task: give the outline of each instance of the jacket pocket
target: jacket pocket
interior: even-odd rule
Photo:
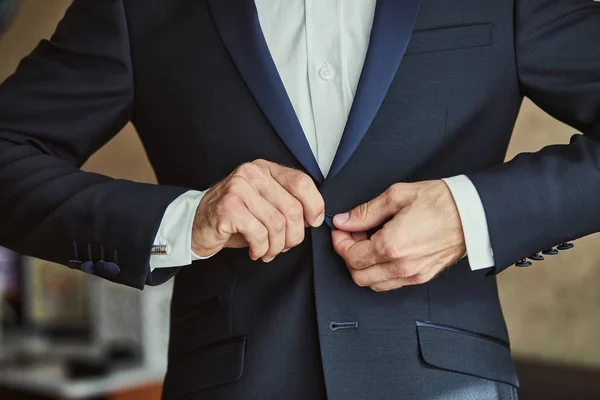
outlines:
[[[508,343],[501,339],[471,331],[444,325],[428,322],[416,321],[420,351],[423,360],[428,366],[466,374],[509,384],[518,387],[519,383],[517,378]]]
[[[237,381],[241,378],[243,371],[246,338],[244,336],[229,339],[206,346],[170,360],[168,370],[163,389],[163,400],[173,400],[183,396],[216,386]]]
[[[229,314],[224,310],[220,297],[216,296],[196,302],[183,312],[173,313],[171,320],[169,355],[173,357],[187,354],[197,348],[201,348],[212,343],[218,342],[231,336],[229,328]]]
[[[406,51],[405,55],[414,54],[427,53],[440,51],[461,49],[491,45],[493,42],[493,31],[494,25],[491,23],[484,23],[470,25],[430,29],[414,31]]]
[[[221,309],[221,301],[219,296],[215,296],[207,299],[203,299],[195,303],[187,310],[182,313],[174,314],[172,318],[172,323],[178,323],[189,319],[194,316],[198,315],[207,314],[214,311]]]

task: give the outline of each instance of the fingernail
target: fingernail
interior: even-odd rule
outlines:
[[[342,225],[347,222],[349,218],[349,213],[341,213],[343,214],[338,214],[335,216],[334,217],[334,223]]]
[[[325,216],[323,212],[315,221],[313,227],[318,227],[322,225],[324,221]]]
[[[288,252],[290,249],[291,248],[286,248],[282,250],[282,253]]]
[[[266,260],[264,260],[265,263],[269,263],[276,257],[271,257],[273,258],[270,258]]]

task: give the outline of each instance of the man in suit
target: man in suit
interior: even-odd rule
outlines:
[[[522,266],[572,246],[567,241],[600,230],[598,167],[600,160],[600,4],[589,0],[448,1],[444,0],[75,0],[51,40],[42,42],[0,89],[0,245],[137,288],[160,284],[176,275],[172,304],[169,364],[163,395],[164,399],[516,399],[516,380],[494,275],[514,264]],[[159,179],[159,186],[135,183],[79,171],[78,167],[130,120],[135,124]],[[568,145],[552,146],[502,163],[518,111],[525,94],[556,117],[581,130]]]

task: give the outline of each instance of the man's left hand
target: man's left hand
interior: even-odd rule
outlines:
[[[423,284],[429,281],[442,271],[458,261],[465,252],[466,247],[460,217],[450,190],[442,180],[411,183],[399,183],[392,186],[378,197],[353,209],[348,213],[335,215],[333,221],[338,230],[332,231],[332,238],[335,251],[343,258],[355,283],[360,286],[367,287],[379,292],[388,291],[409,285]],[[368,238],[365,232],[385,223],[383,227]]]

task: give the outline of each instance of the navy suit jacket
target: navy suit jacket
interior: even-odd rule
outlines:
[[[137,288],[159,284],[177,274],[173,296],[169,364],[164,399],[359,399],[513,398],[517,384],[494,275],[530,254],[599,230],[600,106],[600,5],[590,0],[379,0],[366,61],[349,119],[329,176],[325,180],[319,171],[264,42],[252,0],[75,0],[51,40],[43,41],[0,88],[0,245],[37,257],[48,259]],[[305,242],[267,265],[250,261],[245,250],[228,250],[184,268],[149,271],[150,249],[166,206],[187,189],[207,189],[242,163],[261,158],[306,171],[319,186],[329,215],[345,211],[377,195],[392,184],[466,174],[477,187],[485,209],[497,266],[490,271],[472,272],[464,259],[429,283],[382,294],[354,285],[341,259],[333,252],[329,226],[308,230]],[[161,185],[155,186],[114,179],[78,170],[85,160],[130,121],[135,124]],[[523,96],[528,96],[554,116],[582,131],[567,145],[555,145],[502,162]]]

